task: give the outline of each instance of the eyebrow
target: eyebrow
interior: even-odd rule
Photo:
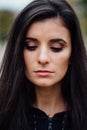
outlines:
[[[51,39],[50,42],[62,42],[66,44],[68,43],[64,40],[60,38],[53,38],[55,39]],[[31,40],[32,41],[39,41],[35,38],[29,37],[25,37],[25,41]]]
[[[39,41],[35,38],[29,37],[25,37],[25,41],[29,40],[34,41]]]
[[[54,38],[56,39],[51,39],[50,42],[62,42],[66,44],[68,43],[64,40],[60,38]]]

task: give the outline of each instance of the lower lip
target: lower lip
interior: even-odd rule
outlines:
[[[38,76],[47,77],[45,76],[50,76],[51,74],[51,72],[35,72]]]

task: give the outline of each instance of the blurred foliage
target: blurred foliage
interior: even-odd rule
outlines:
[[[14,13],[10,11],[6,10],[0,10],[0,40],[2,44],[2,41],[6,40],[8,32],[11,26],[14,19]]]
[[[78,1],[78,2],[82,8],[82,24],[84,28],[84,32],[86,35],[87,37],[87,0],[82,0]]]
[[[86,18],[87,16],[87,0],[80,0],[79,2],[82,7],[83,5],[83,12]]]
[[[71,5],[74,9],[79,19],[80,23],[83,36],[84,40],[84,41],[87,47],[87,0],[67,0]]]

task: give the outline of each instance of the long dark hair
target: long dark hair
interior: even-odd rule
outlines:
[[[76,15],[71,6],[64,0],[35,0],[25,7],[20,13],[16,19],[13,25],[9,36],[7,45],[3,60],[0,71],[0,130],[29,130],[29,122],[27,119],[26,114],[26,110],[25,95],[29,95],[26,97],[27,104],[31,105],[32,101],[33,101],[34,91],[33,85],[28,81],[27,83],[27,80],[24,75],[24,69],[25,65],[24,64],[23,53],[24,45],[24,41],[27,31],[29,27],[33,22],[43,20],[48,18],[59,17],[63,20],[64,24],[69,31],[70,31],[71,37],[72,48],[71,61],[69,68],[66,75],[65,76],[62,83],[62,89],[63,95],[66,100],[71,108],[72,124],[72,130],[87,130],[87,77],[87,61],[86,52],[83,41],[79,23]],[[29,88],[27,92],[25,88]],[[28,97],[29,101],[27,101]]]

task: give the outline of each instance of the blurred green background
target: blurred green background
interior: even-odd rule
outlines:
[[[5,9],[0,9],[0,52],[5,49],[3,49],[4,47],[2,46],[5,46],[7,39],[9,31],[16,16],[19,12],[18,10],[12,11],[14,10],[8,9],[7,9],[3,8]],[[83,37],[86,47],[87,45],[87,0],[67,0],[71,5],[74,9],[79,19],[81,27]],[[27,0],[25,1],[29,2]]]

